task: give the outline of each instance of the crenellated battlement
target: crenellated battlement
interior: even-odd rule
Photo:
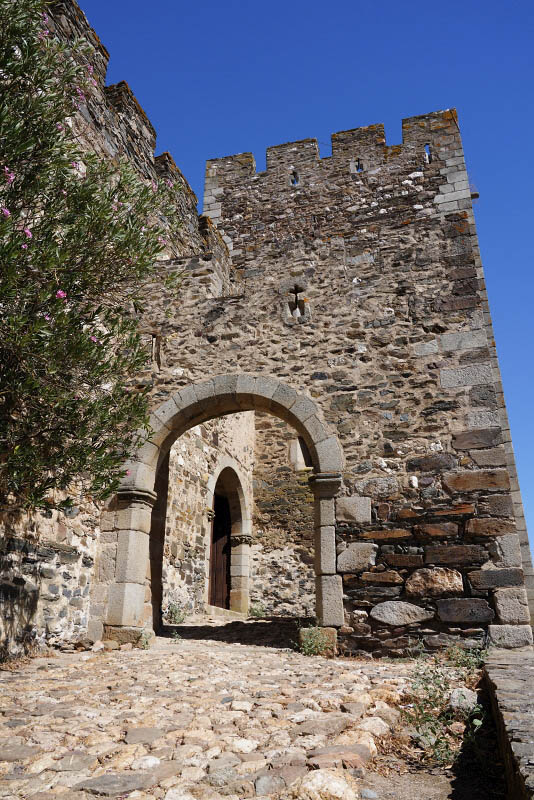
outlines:
[[[317,139],[310,138],[269,147],[266,151],[267,176],[279,176],[280,172],[304,170],[322,165],[335,167],[354,161],[353,172],[372,169],[392,160],[411,159],[422,164],[425,159],[425,146],[429,147],[437,159],[444,160],[443,155],[451,149],[451,144],[460,143],[457,115],[454,108],[402,119],[402,144],[387,145],[383,123],[332,133],[332,155],[321,159]],[[257,173],[253,153],[241,153],[236,155],[209,160],[206,167],[206,190],[208,205],[213,198],[213,190],[234,186],[255,176],[265,176],[265,173]]]

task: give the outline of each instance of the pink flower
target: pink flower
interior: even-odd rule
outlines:
[[[32,239],[32,233],[30,229],[26,227],[23,230],[24,233],[28,239]]]
[[[23,249],[27,249],[28,247],[29,246],[25,243],[21,245],[22,250]]]
[[[71,161],[71,165],[74,169],[78,169],[80,165],[78,161],[73,161],[72,163]]]
[[[158,188],[157,182],[154,180],[151,181],[151,186],[154,192],[156,192]]]
[[[57,291],[55,296],[56,296],[57,299],[64,299],[67,297],[66,292],[65,292],[61,289]]]
[[[61,131],[64,130],[64,126],[60,123],[59,122],[55,124],[57,125],[56,126],[57,130]]]
[[[94,66],[89,64],[88,66],[87,64],[87,71],[92,75],[94,72]]]
[[[1,212],[5,218],[7,218],[11,216],[11,212],[5,207],[1,207]]]
[[[174,184],[170,179],[166,179],[166,183],[169,188],[173,188]]]
[[[44,319],[49,322],[50,320],[51,322],[51,316],[47,313],[44,314]]]
[[[92,335],[89,337],[92,342],[97,343],[98,343],[98,339],[93,335]]]
[[[131,471],[129,470],[128,471],[127,469],[126,474],[128,477],[131,473]]]
[[[9,186],[12,184],[15,178],[15,174],[11,172],[7,166],[4,167],[4,172],[5,178]]]
[[[66,196],[67,196],[67,191],[63,189],[62,192],[63,195]]]

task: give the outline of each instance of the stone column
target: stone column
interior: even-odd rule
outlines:
[[[107,615],[104,627],[104,637],[122,642],[137,641],[143,629],[152,631],[151,603],[146,604],[146,579],[149,560],[149,543],[152,508],[157,497],[155,493],[148,490],[125,488],[118,491],[118,508],[115,519],[115,527],[117,531],[117,555],[115,581],[110,587]]]
[[[334,499],[340,488],[342,476],[338,473],[316,473],[310,477],[310,484],[314,494],[314,509],[315,513],[314,524],[316,589],[316,614],[319,624],[324,627],[339,627],[343,625],[344,619],[342,580],[341,576],[336,574],[335,506]]]
[[[252,537],[246,534],[235,534],[230,537],[231,550],[230,571],[231,575],[230,584],[230,610],[248,614],[249,602],[250,549]]]

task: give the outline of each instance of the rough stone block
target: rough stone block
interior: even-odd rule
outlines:
[[[493,411],[482,409],[476,409],[469,412],[467,416],[467,427],[470,429],[480,429],[501,428],[501,423],[499,411]]]
[[[455,467],[457,463],[457,457],[451,453],[431,453],[425,456],[409,459],[406,465],[407,471],[438,472],[442,472],[445,470],[449,470]]]
[[[487,518],[475,518],[467,521],[466,526],[466,533],[473,536],[486,537],[491,537],[498,536],[515,532],[516,527],[515,520],[511,519]]]
[[[530,647],[533,643],[532,628],[528,625],[490,625],[488,629],[490,645],[500,648],[512,649],[522,647]]]
[[[494,601],[498,619],[500,623],[505,624],[518,625],[530,623],[530,617],[526,590],[522,587],[496,589],[494,593]]]
[[[303,395],[298,395],[295,401],[291,406],[290,413],[291,418],[304,425],[309,418],[317,415],[317,406],[311,399]]]
[[[375,620],[382,623],[393,626],[401,626],[428,621],[434,617],[434,612],[406,602],[400,601],[385,601],[373,607],[370,612],[370,616]]]
[[[404,582],[402,577],[397,571],[391,570],[383,570],[385,571],[363,572],[360,577],[360,580],[367,584],[376,585],[402,585]]]
[[[481,363],[444,369],[440,370],[440,381],[442,389],[453,388],[483,384],[489,384],[493,382],[493,378],[491,364],[487,363]]]
[[[272,397],[272,404],[281,406],[282,408],[289,409],[295,404],[299,396],[295,389],[285,384],[280,383]]]
[[[523,570],[519,568],[496,568],[492,569],[479,570],[468,573],[469,580],[473,588],[479,590],[490,589],[502,587],[524,586],[524,577]]]
[[[117,511],[115,518],[115,527],[119,530],[133,530],[140,531],[144,533],[149,533],[151,526],[151,507],[147,507],[134,504]]]
[[[442,523],[433,523],[416,526],[416,535],[423,537],[427,537],[436,539],[449,538],[453,538],[458,536],[458,524],[449,522]]]
[[[469,454],[476,464],[481,467],[494,467],[505,466],[507,462],[506,459],[506,454],[503,447],[500,446],[490,450],[475,451]]]
[[[427,547],[425,553],[425,562],[436,564],[448,564],[457,565],[483,563],[488,560],[488,553],[485,548],[479,545],[436,545]]]
[[[116,580],[122,583],[144,583],[147,569],[149,549],[149,536],[144,532],[133,530],[134,531],[120,530],[118,536],[116,575]]]
[[[141,627],[142,623],[144,605],[145,589],[144,585],[136,583],[115,583],[110,586],[109,592],[108,611],[106,621],[106,625],[119,626]],[[111,636],[107,638],[115,638],[117,637]]]
[[[136,462],[129,461],[124,464],[126,474],[122,479],[120,485],[120,489],[128,489],[132,488],[139,489],[146,491],[153,491],[155,479],[155,466]]]
[[[478,513],[482,515],[487,514],[491,516],[514,518],[514,508],[511,495],[509,494],[505,494],[503,495],[492,495],[479,501],[478,506]]]
[[[407,594],[414,597],[423,597],[427,596],[432,597],[450,594],[462,594],[463,590],[463,582],[461,573],[456,570],[445,568],[437,567],[433,569],[424,568],[417,570],[407,579],[405,589]]]
[[[474,349],[487,346],[486,332],[482,329],[472,331],[464,331],[456,333],[447,333],[440,336],[440,345],[442,350],[446,352]]]
[[[502,437],[500,428],[489,428],[487,429],[476,429],[453,434],[452,446],[458,450],[464,450],[488,448],[493,447],[502,443]]]
[[[492,621],[494,617],[494,612],[490,607],[486,600],[478,598],[452,598],[437,601],[437,607],[438,615],[441,620],[446,622],[465,623],[487,623]]]
[[[413,351],[414,355],[419,356],[423,356],[432,355],[438,352],[438,344],[436,340],[432,340],[428,342],[418,342],[413,345]]]
[[[337,568],[340,573],[353,573],[368,569],[371,566],[375,566],[378,547],[376,544],[364,542],[350,543],[347,548],[338,555],[337,562]]]
[[[336,499],[336,518],[338,523],[371,523],[371,498],[358,495],[353,495],[349,497],[340,497]]]
[[[318,443],[315,448],[320,472],[335,473],[340,473],[343,468],[343,461],[342,454],[337,437],[333,436]]]
[[[522,562],[520,544],[520,540],[518,534],[508,534],[503,536],[497,537],[492,541],[488,543],[488,548],[491,556],[496,565],[500,567],[522,567]]]
[[[484,490],[506,490],[510,488],[510,479],[507,470],[501,469],[495,469],[493,470],[471,470],[453,473],[445,473],[443,477],[443,483],[446,489],[453,492],[466,492]]]
[[[342,586],[342,580],[340,575],[322,575],[316,577],[316,590],[317,616],[320,625],[328,627],[341,627],[344,623],[343,593]]]
[[[314,504],[314,521],[316,527],[335,525],[335,502],[333,498],[316,498]]]
[[[320,527],[315,529],[315,567],[316,575],[335,575],[336,571],[336,550],[335,529],[332,525],[325,527]]]

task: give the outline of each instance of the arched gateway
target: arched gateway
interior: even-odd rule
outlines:
[[[252,410],[267,412],[288,422],[298,433],[307,445],[313,465],[313,473],[310,479],[314,494],[315,512],[315,528],[316,613],[320,624],[327,626],[340,626],[343,622],[342,583],[336,569],[334,498],[340,487],[343,456],[337,437],[330,433],[320,418],[318,408],[313,401],[277,379],[247,374],[219,375],[207,381],[184,387],[153,412],[150,421],[153,432],[150,442],[146,443],[127,466],[128,472],[119,491],[113,525],[117,533],[117,552],[114,578],[110,586],[103,621],[107,637],[122,640],[137,639],[145,619],[152,619],[152,614],[147,613],[146,582],[152,507],[156,498],[154,487],[157,470],[176,439],[192,427],[216,417]]]

